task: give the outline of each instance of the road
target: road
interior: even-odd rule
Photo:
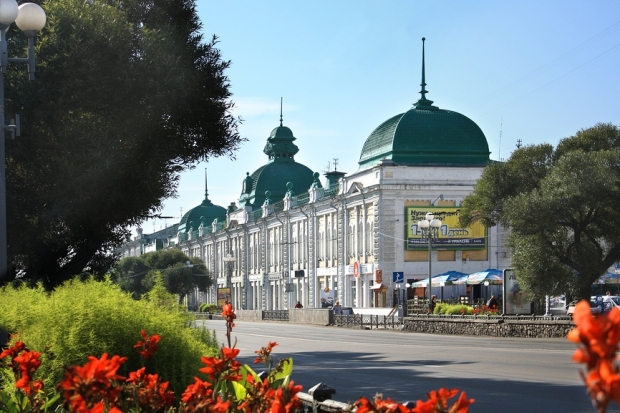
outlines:
[[[437,335],[393,331],[349,329],[326,326],[312,326],[273,322],[252,322],[238,321],[232,333],[240,350],[239,360],[254,366],[258,372],[262,369],[253,365],[254,351],[272,341],[279,343],[273,354],[276,359],[292,356],[294,361],[293,380],[303,386],[305,391],[320,381],[336,389],[335,400],[346,402],[355,400],[361,396],[371,397],[378,392],[399,402],[424,399],[427,392],[441,387],[458,388],[467,392],[468,397],[476,399],[469,412],[546,412],[594,412],[578,372],[580,367],[570,360],[576,346],[564,339],[523,339]],[[206,320],[205,324],[208,329],[215,330],[219,342],[225,342],[225,323],[220,320]],[[607,412],[620,412],[614,404]]]

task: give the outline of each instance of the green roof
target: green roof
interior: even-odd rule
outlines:
[[[260,208],[266,199],[265,192],[271,191],[270,199],[273,203],[283,199],[287,191],[287,183],[292,183],[292,189],[296,194],[307,192],[314,181],[312,170],[294,160],[294,156],[300,149],[292,142],[296,139],[288,127],[282,125],[282,119],[280,125],[272,130],[263,151],[269,158],[268,163],[247,176],[244,181],[243,190],[239,202],[240,206],[250,206],[254,209]]]
[[[221,206],[215,205],[209,200],[208,195],[206,172],[205,170],[205,198],[201,204],[191,209],[185,214],[183,216],[179,224],[178,231],[185,233],[191,230],[197,230],[201,224],[204,226],[210,226],[216,218],[220,222],[225,222],[227,213],[227,210]]]
[[[366,169],[379,163],[384,159],[392,160],[394,164],[417,165],[483,166],[488,164],[490,153],[487,140],[482,131],[472,120],[457,112],[439,109],[426,96],[424,45],[425,38],[422,38],[423,45],[422,56],[422,66],[421,97],[410,110],[390,118],[377,127],[365,141],[359,160],[360,169]]]
[[[443,110],[430,106],[423,106],[419,105],[384,122],[375,129],[365,141],[359,160],[360,169],[364,169],[375,165],[384,159],[390,159],[396,164],[419,165],[464,165],[468,166],[488,164],[490,154],[487,141],[481,129],[471,120],[458,112]]]

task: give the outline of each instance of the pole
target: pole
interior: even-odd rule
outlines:
[[[0,53],[2,54],[0,72],[0,281],[8,277],[7,230],[6,190],[5,150],[5,108],[4,85],[4,74],[6,70],[6,66],[8,63],[7,56],[6,27],[0,27]]]
[[[429,274],[428,279],[428,307],[430,313],[432,297],[431,291],[432,280],[432,233],[432,229],[429,221],[428,236],[428,270]]]

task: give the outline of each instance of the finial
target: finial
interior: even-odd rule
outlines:
[[[424,95],[428,92],[425,90],[426,83],[425,82],[425,39],[423,36],[422,40],[423,44],[422,63],[422,81],[421,85],[422,89],[420,93],[421,93],[423,101],[424,100],[426,100],[426,96]]]
[[[283,126],[283,120],[282,111],[283,103],[283,99],[281,96],[281,103],[280,120],[280,126]]]
[[[209,198],[208,197],[208,185],[207,172],[207,168],[205,168],[205,199]]]
[[[427,109],[436,109],[436,107],[432,107],[433,101],[426,99],[426,93],[429,93],[425,88],[426,85],[425,80],[425,37],[422,38],[423,45],[422,56],[422,81],[420,85],[422,90],[420,91],[421,97],[418,102],[415,103],[415,106],[419,108],[424,107]]]

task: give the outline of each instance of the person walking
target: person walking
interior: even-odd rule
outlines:
[[[432,295],[431,298],[429,305],[429,313],[432,314],[434,313],[434,309],[435,309],[437,303],[436,302],[436,296],[434,295]]]
[[[335,315],[341,315],[342,313],[342,308],[339,302],[340,301],[336,301],[336,302],[333,308],[334,314]]]

